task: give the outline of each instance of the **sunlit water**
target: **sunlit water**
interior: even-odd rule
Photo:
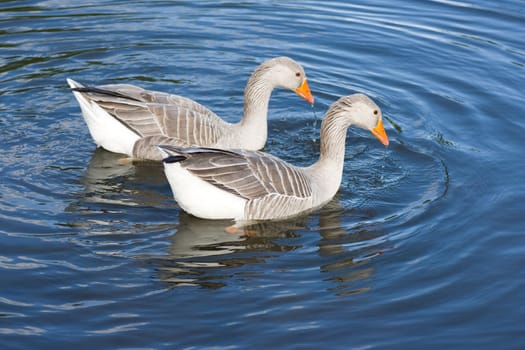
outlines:
[[[524,157],[525,108],[523,103],[525,51],[525,1],[414,1],[392,2],[358,1],[159,2],[151,1],[120,2],[4,1],[0,2],[0,342],[5,349],[52,348],[218,348],[407,349],[521,349],[525,347],[525,316]],[[369,95],[382,107],[391,144],[387,150],[366,131],[349,130],[344,177],[337,197],[321,210],[295,220],[251,226],[243,236],[224,232],[230,222],[200,220],[181,212],[172,197],[160,164],[122,162],[120,156],[95,148],[65,77],[92,84],[129,83],[194,98],[231,122],[241,117],[243,85],[254,68],[266,58],[288,55],[304,65],[316,102],[314,116],[309,105],[289,91],[275,90],[270,105],[268,151],[296,164],[305,165],[317,159],[319,121],[329,105],[341,96],[360,91]]]

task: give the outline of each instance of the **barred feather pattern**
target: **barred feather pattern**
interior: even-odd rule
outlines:
[[[216,115],[211,110],[191,99],[181,96],[162,92],[146,90],[136,86],[128,84],[112,84],[108,85],[103,85],[99,88],[116,92],[122,95],[141,102],[145,104],[175,105],[195,111],[204,115]]]
[[[310,196],[312,191],[310,183],[306,176],[300,169],[266,153],[257,151],[235,150],[229,151],[225,150],[200,148],[195,151],[180,149],[177,153],[188,157],[181,165],[189,171],[206,181],[229,192],[250,200],[272,193],[303,198]],[[198,156],[192,157],[197,152]]]
[[[151,160],[160,161],[165,157],[159,149],[158,149],[157,145],[169,145],[173,146],[186,147],[190,146],[183,140],[177,138],[160,135],[153,135],[138,139],[135,143],[133,147],[132,155],[134,158]]]
[[[163,149],[168,149],[170,153],[186,157],[181,166],[208,183],[247,200],[245,208],[245,220],[262,220],[278,216],[287,217],[309,208],[312,202],[312,187],[310,181],[302,169],[294,166],[268,154],[258,151],[209,149],[203,148],[193,148],[185,149],[177,147],[167,147],[163,145]]]
[[[269,220],[277,218],[282,219],[288,218],[307,211],[311,210],[313,201],[312,197],[302,198],[273,193],[272,193],[262,197],[248,201],[245,206],[245,216],[244,220],[248,221]]]
[[[129,98],[115,97],[114,95],[95,93],[84,93],[84,95],[104,109],[141,137],[146,137],[156,135],[172,136],[182,140],[191,145],[211,146],[218,140],[221,133],[228,124],[207,108],[192,100],[184,97],[160,92],[148,91],[132,85],[120,84],[118,85],[105,85],[98,88],[122,95]],[[199,132],[204,133],[200,136]]]
[[[184,141],[184,145],[189,146],[197,146],[210,147],[216,145],[220,138],[228,132],[229,124],[225,122],[215,115],[203,114],[195,110],[191,110],[181,106],[175,105],[151,105],[150,109],[155,116],[163,135],[177,138]]]

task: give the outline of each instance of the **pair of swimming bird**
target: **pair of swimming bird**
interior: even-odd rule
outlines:
[[[71,79],[67,80],[80,105],[84,119],[97,146],[138,159],[163,160],[166,175],[175,199],[182,209],[198,217],[209,219],[233,219],[237,222],[286,219],[318,208],[333,198],[340,186],[344,162],[346,131],[351,124],[368,130],[386,146],[389,142],[383,126],[381,110],[371,99],[361,93],[339,98],[327,111],[321,125],[319,160],[308,167],[297,167],[276,157],[258,150],[264,147],[267,137],[267,113],[270,96],[274,88],[280,87],[294,91],[312,105],[313,100],[303,67],[288,57],[278,57],[262,63],[249,78],[244,94],[244,115],[238,123],[227,123],[207,108],[190,99],[176,95],[146,90],[132,85],[122,84],[93,87],[80,84]]]

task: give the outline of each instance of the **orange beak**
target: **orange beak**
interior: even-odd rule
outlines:
[[[371,132],[383,145],[388,146],[389,142],[388,137],[384,129],[382,119],[380,119],[377,124],[372,130],[371,128]]]
[[[314,99],[309,88],[308,84],[306,79],[305,78],[302,84],[300,84],[302,85],[293,91],[296,93],[307,101],[312,105],[313,105],[314,101]]]

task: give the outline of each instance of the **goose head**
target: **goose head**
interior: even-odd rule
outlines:
[[[302,66],[292,59],[284,56],[271,59],[264,62],[254,71],[248,83],[247,87],[260,84],[263,82],[269,85],[270,88],[280,87],[294,91],[297,94],[311,104],[314,104],[314,99],[309,88],[305,72]]]
[[[351,95],[342,97],[331,105],[325,118],[332,125],[339,124],[340,129],[345,130],[351,125],[359,127],[369,131],[384,145],[388,147],[389,141],[387,135],[384,129],[381,110],[373,100],[363,94],[358,93]]]

